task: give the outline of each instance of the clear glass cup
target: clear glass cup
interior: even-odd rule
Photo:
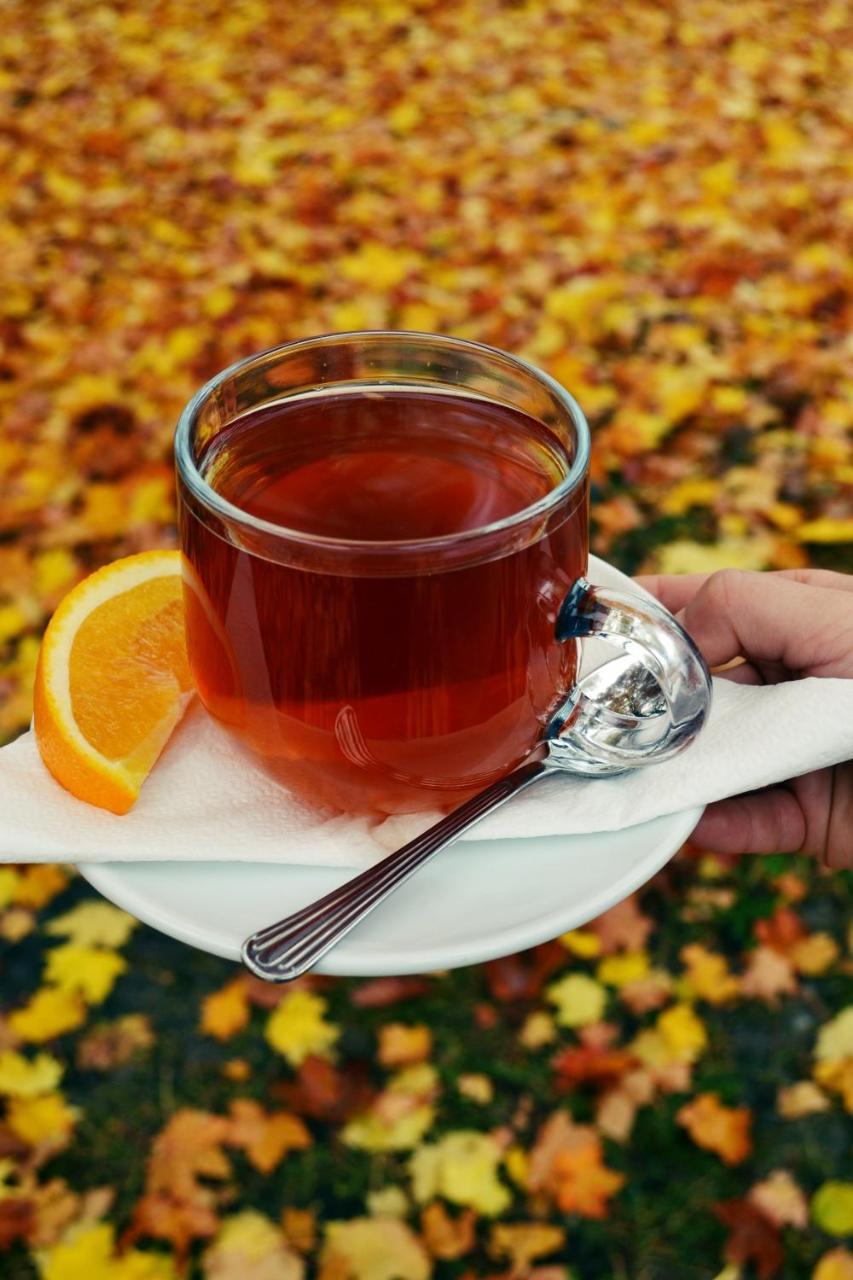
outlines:
[[[525,759],[578,687],[578,642],[583,634],[607,633],[642,651],[665,694],[659,713],[669,722],[633,745],[610,732],[583,741],[576,754],[579,771],[612,772],[625,754],[625,768],[679,737],[678,698],[696,684],[689,642],[661,610],[595,590],[587,582],[589,432],[581,408],[552,378],[517,357],[471,342],[426,333],[368,332],[330,335],[294,342],[241,361],[214,377],[186,406],[176,430],[176,455],[189,655],[198,691],[209,712],[240,738],[285,785],[310,801],[343,810],[388,813],[448,806],[509,772]],[[477,449],[493,447],[501,468],[541,468],[547,478],[532,502],[489,524],[424,538],[360,540],[289,528],[245,510],[217,487],[217,468],[239,424],[263,408],[280,407],[277,444],[303,457],[323,449],[337,405],[403,394],[412,413],[400,427],[400,448],[424,449],[423,396],[433,397],[432,416],[455,449],[477,418]],[[335,437],[341,450],[357,442]]]

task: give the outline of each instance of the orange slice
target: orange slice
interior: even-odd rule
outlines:
[[[34,729],[42,760],[56,779],[76,797],[118,814],[127,813],[137,798],[142,785],[193,695],[185,642],[180,552],[154,551],[123,558],[90,575],[65,597],[47,627],[39,655],[34,692]]]

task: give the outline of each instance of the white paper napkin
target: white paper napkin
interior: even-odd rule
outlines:
[[[439,815],[422,814],[372,820],[314,808],[290,795],[250,760],[197,705],[175,734],[129,815],[117,817],[72,798],[52,778],[43,766],[31,732],[0,751],[0,861],[240,860],[321,865],[365,866],[417,834]],[[495,839],[614,830],[696,806],[853,758],[853,680],[808,678],[775,686],[747,687],[716,678],[711,716],[698,740],[679,757],[614,779],[587,780],[563,775],[541,782],[472,829],[466,839]]]

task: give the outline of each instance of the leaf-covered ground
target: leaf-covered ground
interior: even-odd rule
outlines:
[[[574,390],[594,426],[594,549],[627,570],[851,565],[853,461],[853,12],[843,0],[718,0],[503,3],[493,0],[370,0],[297,4],[6,0],[0,39],[0,732],[7,739],[27,724],[39,632],[62,594],[90,569],[122,553],[174,541],[170,437],[179,407],[203,379],[238,356],[305,333],[384,325],[454,332],[525,353]],[[62,868],[0,869],[0,1275],[16,1280],[162,1280],[179,1274],[215,1280],[480,1280],[851,1279],[853,1046],[850,877],[822,875],[802,859],[724,860],[693,850],[628,905],[532,954],[456,973],[378,982],[307,981],[283,994],[244,980],[233,966],[174,944],[108,906]]]

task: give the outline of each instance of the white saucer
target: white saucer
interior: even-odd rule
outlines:
[[[687,839],[703,812],[698,807],[619,831],[586,835],[462,842],[441,854],[400,889],[319,963],[319,972],[349,976],[399,975],[452,968],[489,960],[539,944],[592,919],[650,879]],[[335,888],[354,873],[348,869],[246,863],[154,862],[80,863],[79,872],[102,894],[146,923],[190,945],[236,961],[244,938],[260,927],[286,915]],[[589,577],[599,584],[638,590],[637,585],[610,565],[591,557]]]

